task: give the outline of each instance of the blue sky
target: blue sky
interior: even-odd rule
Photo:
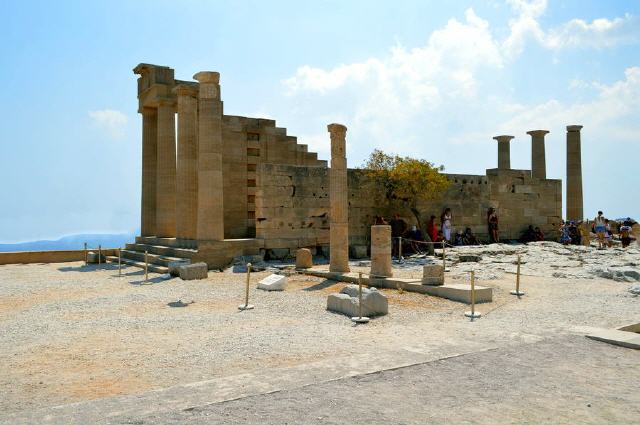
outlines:
[[[0,108],[0,174],[3,184],[0,218],[0,242],[13,242],[87,232],[130,232],[139,226],[141,149],[134,66],[143,61],[174,67],[178,79],[189,79],[200,70],[220,71],[225,113],[273,118],[326,159],[328,152],[327,122],[339,121],[348,126],[348,165],[358,167],[373,148],[425,158],[445,166],[448,172],[478,174],[496,166],[497,148],[492,136],[513,133],[512,168],[530,169],[530,141],[525,131],[547,128],[547,173],[550,178],[565,178],[565,125],[582,124],[585,214],[592,217],[599,208],[609,216],[640,215],[640,202],[634,192],[640,183],[637,166],[640,150],[640,1],[623,1],[422,1],[319,1],[313,2],[285,1],[7,1],[0,3],[0,78],[4,84]]]

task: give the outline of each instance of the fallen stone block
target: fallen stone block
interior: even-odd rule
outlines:
[[[281,291],[285,290],[287,282],[286,276],[276,274],[272,274],[258,282],[257,288],[267,291]]]
[[[358,285],[348,285],[338,294],[330,294],[327,299],[327,310],[332,311],[346,315],[350,317],[354,317],[359,316],[359,308]],[[388,300],[382,293],[373,288],[363,288],[362,305],[362,316],[369,317],[388,314]]]
[[[203,262],[193,264],[183,265],[179,267],[179,277],[183,280],[191,280],[206,279],[208,276],[208,268],[207,264]]]
[[[444,285],[444,268],[442,265],[431,264],[423,266],[423,273],[422,284],[425,285],[437,286]]]
[[[87,254],[87,263],[92,264],[97,264],[98,262],[98,253],[91,251],[90,250]]]
[[[168,270],[169,274],[173,277],[177,277],[180,275],[179,268],[183,266],[187,265],[190,263],[187,261],[172,261],[168,263]]]
[[[309,268],[313,267],[313,263],[312,254],[310,250],[306,248],[301,248],[296,251],[296,268]]]

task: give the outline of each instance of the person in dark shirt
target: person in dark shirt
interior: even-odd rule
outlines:
[[[407,229],[407,225],[405,221],[396,213],[393,219],[388,223],[391,227],[392,245],[392,257],[398,257],[399,251],[399,238],[403,236]]]
[[[544,234],[539,227],[535,227],[535,241],[544,241]]]
[[[471,228],[467,227],[465,230],[464,235],[464,240],[466,245],[480,245],[479,241],[471,229]]]
[[[411,250],[416,253],[420,251],[420,246],[419,242],[424,240],[422,233],[417,227],[418,226],[413,225],[410,230],[406,232],[405,236],[409,241],[409,245]]]

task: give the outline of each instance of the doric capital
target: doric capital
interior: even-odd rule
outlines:
[[[527,134],[532,136],[534,138],[540,137],[544,138],[545,135],[549,133],[549,131],[545,130],[531,130],[533,131],[528,131]]]
[[[196,80],[201,83],[207,84],[208,83],[219,84],[220,78],[220,73],[218,72],[206,71],[202,71],[197,73],[192,77]]]
[[[146,107],[140,107],[138,111],[140,113],[144,116],[152,116],[157,114],[157,110],[156,108]]]
[[[584,127],[581,125],[570,125],[566,127],[568,132],[580,132],[580,130]]]
[[[514,137],[515,136],[505,135],[499,135],[492,138],[499,142],[510,142]]]
[[[347,127],[341,124],[333,123],[327,126],[328,131],[330,132],[331,136],[334,136],[345,137],[347,131]]]

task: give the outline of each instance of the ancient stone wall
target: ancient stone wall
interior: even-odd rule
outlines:
[[[440,199],[420,206],[424,227],[431,214],[436,215],[438,224],[442,210],[447,207],[452,208],[454,232],[469,227],[482,239],[488,239],[486,216],[488,207],[496,207],[500,218],[500,235],[506,239],[518,239],[529,224],[540,227],[548,238],[557,238],[557,228],[561,215],[561,181],[533,179],[529,170],[495,170],[487,170],[486,176],[449,174],[452,185]],[[323,166],[314,168],[267,164],[263,164],[258,168],[256,199],[256,238],[264,239],[265,248],[290,248],[326,246],[329,242],[329,170]],[[388,218],[395,212],[374,196],[373,183],[359,170],[349,170],[349,245],[370,245],[370,228],[376,215],[382,215]],[[415,223],[415,218],[407,211],[398,211],[410,225]]]

